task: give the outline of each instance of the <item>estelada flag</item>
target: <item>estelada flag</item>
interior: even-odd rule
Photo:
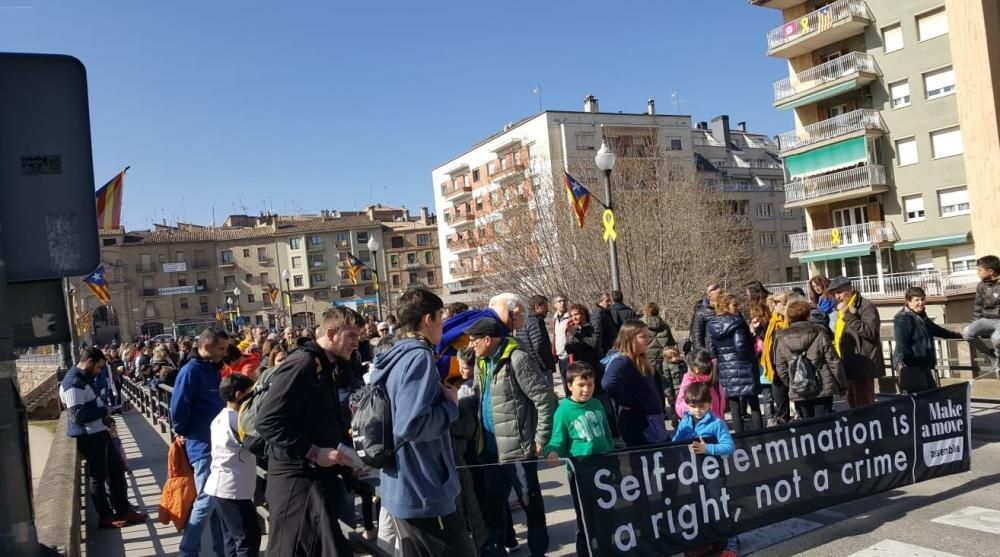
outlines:
[[[96,196],[97,224],[99,229],[114,229],[121,227],[121,211],[125,172],[130,168],[127,167],[97,191]]]
[[[89,312],[85,312],[77,316],[76,322],[77,334],[81,335],[87,331],[91,328],[92,322],[91,314]]]
[[[352,254],[347,253],[345,259],[347,266],[347,271],[353,284],[358,284],[358,276],[365,267],[365,264],[358,258]]]
[[[268,286],[268,293],[270,300],[271,304],[276,303],[278,298],[280,294],[280,290],[272,282]]]
[[[590,203],[591,195],[588,189],[582,184],[570,175],[564,172],[565,178],[565,182],[568,199],[573,210],[578,224],[581,229],[584,225],[587,211]]]
[[[104,305],[110,304],[111,299],[110,290],[106,279],[104,266],[102,262],[95,271],[86,277],[83,282]]]
[[[215,319],[218,321],[222,321],[225,319],[225,315],[222,308],[217,306],[217,308],[215,314]]]

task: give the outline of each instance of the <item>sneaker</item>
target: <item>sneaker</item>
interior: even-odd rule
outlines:
[[[737,550],[731,549],[726,549],[721,552],[721,553],[720,557],[738,557],[738,553]]]
[[[145,523],[148,519],[148,514],[139,511],[131,507],[128,512],[116,516],[115,519],[123,522],[127,524],[140,524]]]
[[[127,524],[126,521],[115,517],[105,517],[100,519],[99,524],[99,528],[104,529],[119,529],[123,527]]]

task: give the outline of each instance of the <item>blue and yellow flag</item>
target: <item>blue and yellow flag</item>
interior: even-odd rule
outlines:
[[[581,229],[584,225],[587,211],[590,203],[591,195],[588,189],[581,183],[567,173],[564,173],[565,177],[565,182],[568,199],[573,210],[578,224]]]
[[[366,266],[361,260],[352,254],[348,253],[345,256],[345,261],[347,265],[347,271],[353,284],[358,284],[358,277],[361,272]]]
[[[83,281],[84,283],[104,305],[109,305],[111,300],[110,290],[106,280],[104,267],[101,263],[95,271],[86,277]]]

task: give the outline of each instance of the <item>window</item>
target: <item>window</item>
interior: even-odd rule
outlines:
[[[915,263],[915,269],[919,271],[931,271],[935,270],[933,259],[933,255],[931,250],[919,250],[913,252]]]
[[[475,198],[475,209],[478,211],[482,211],[484,207],[483,196],[479,196]]]
[[[366,244],[369,239],[369,233],[365,231],[356,232],[356,236],[358,244]]]
[[[178,262],[183,262],[185,261],[185,257],[184,252],[180,251],[176,251],[178,252],[175,252],[175,261]]]
[[[255,299],[255,294],[251,292],[247,294],[247,299],[248,303],[255,303],[256,297]]]
[[[314,294],[315,299],[320,300],[328,300],[330,296],[330,295],[329,291],[325,290],[319,290]]]
[[[364,289],[364,295],[366,296],[375,295],[375,291],[374,287],[370,286],[365,286]]]
[[[254,275],[251,273],[246,273],[245,276],[245,282],[248,283],[252,283]]]
[[[234,258],[232,250],[222,250],[221,255],[221,259],[222,263],[226,264],[230,264],[234,263]]]
[[[322,237],[318,235],[310,235],[309,240],[310,246],[321,246],[323,242],[322,241]]]
[[[426,280],[428,285],[430,285],[434,284],[435,280],[435,273],[432,271],[428,271],[426,274]]]
[[[412,265],[417,264],[417,254],[412,252],[411,253],[407,253],[407,263],[408,265]]]
[[[236,287],[236,280],[235,275],[225,275],[223,283],[223,289],[227,291],[232,290]]]
[[[245,258],[249,258],[251,253],[251,250],[248,248],[244,248],[242,251],[243,257]]]
[[[682,142],[681,138],[677,137],[668,137],[669,144],[670,150],[675,151],[682,150]]]
[[[360,279],[365,281],[369,281],[373,280],[373,275],[371,270],[367,268],[365,268],[361,270]]]
[[[395,274],[391,275],[391,283],[393,288],[399,288],[400,286],[400,277],[398,274]]]
[[[404,238],[401,236],[393,236],[390,240],[390,247],[394,249],[404,248]]]
[[[577,150],[595,150],[595,136],[593,132],[575,132],[575,142]]]
[[[907,80],[903,80],[889,85],[891,101],[891,107],[894,109],[905,107],[911,105],[911,94],[909,85]]]
[[[843,115],[848,112],[846,104],[839,104],[828,107],[828,117],[832,118]]]
[[[793,218],[795,217],[795,213],[794,209],[782,208],[781,213],[782,218]]]
[[[480,179],[480,170],[476,169],[472,171],[472,176],[473,182],[478,182]]]
[[[340,298],[347,298],[354,297],[355,293],[353,288],[344,288],[339,291]]]
[[[336,239],[337,245],[342,247],[349,245],[350,241],[350,236],[348,232],[337,232]]]
[[[102,239],[102,245],[105,246],[110,246],[117,245],[116,239],[114,238],[106,238]]]
[[[291,298],[293,303],[297,302],[299,303],[304,301],[304,293],[298,292],[297,293],[293,293],[291,294]]]
[[[179,299],[179,305],[180,309],[186,310],[190,308],[189,307],[188,298],[184,297],[180,298]]]
[[[409,284],[414,284],[418,283],[418,274],[414,272],[410,272],[408,275],[409,279]]]
[[[399,263],[399,257],[397,254],[393,254],[391,255],[390,256],[390,265],[393,269],[394,268],[398,267]]]
[[[976,268],[976,257],[974,251],[973,246],[969,245],[957,246],[948,249],[949,268],[953,272],[959,273],[966,272],[975,272]]]
[[[302,257],[300,256],[293,256],[291,260],[292,268],[301,268],[302,264]]]
[[[430,233],[423,233],[421,234],[417,234],[416,240],[417,246],[425,246],[430,245]]]
[[[151,301],[147,300],[145,303],[145,309],[144,314],[146,318],[151,318],[156,317],[156,309],[155,304]]]
[[[926,99],[930,100],[951,94],[955,91],[956,83],[953,68],[951,66],[926,73],[923,76],[925,93]]]
[[[426,252],[425,253],[425,263],[429,265],[434,263],[433,251],[428,251]]]
[[[916,195],[903,198],[903,204],[906,222],[917,222],[925,220],[925,214],[924,201],[922,195]]]
[[[509,164],[508,163],[508,157],[504,156],[499,159],[500,161],[500,166],[501,170],[508,168]]]
[[[208,297],[202,295],[199,299],[199,313],[209,313]]]
[[[883,44],[885,53],[893,52],[902,49],[904,46],[902,31],[900,24],[895,24],[882,29]]]
[[[919,161],[916,139],[915,137],[907,138],[896,140],[896,154],[898,166],[903,166],[915,164]]]
[[[786,276],[786,280],[790,282],[798,281],[802,280],[802,274],[800,266],[796,266],[792,267],[785,267]]]
[[[342,280],[346,280],[348,279],[348,275],[347,271],[342,270],[341,272],[340,270],[340,279]]]
[[[202,277],[198,277],[196,281],[196,291],[204,291],[208,290],[207,279]]]
[[[774,232],[761,232],[759,235],[759,242],[760,246],[765,247],[773,247],[775,244]]]
[[[787,233],[784,233],[783,236],[782,242],[783,246],[787,247],[791,245],[791,241],[790,238],[791,234]]]
[[[944,8],[942,8],[932,12],[917,16],[918,40],[925,41],[948,33],[948,24],[947,15]]]
[[[768,218],[772,217],[773,211],[773,207],[772,203],[757,203],[755,208],[756,210],[756,214],[758,218]],[[772,243],[773,245],[773,238]]]
[[[289,241],[289,248],[294,250],[299,249],[300,249],[300,238],[290,238]]]
[[[187,278],[186,274],[178,274],[177,277],[177,286],[187,286]]]
[[[167,258],[165,254],[161,253],[157,255],[158,259],[158,262],[162,264],[167,262]]]
[[[960,154],[964,151],[960,130],[958,126],[936,131],[930,133],[932,148],[932,156],[936,159]]]
[[[293,278],[293,286],[298,287],[302,287],[304,284],[302,275],[294,275]]]
[[[325,273],[312,273],[311,276],[311,281],[314,283],[319,283],[326,282],[326,278]]]
[[[259,274],[259,283],[264,286],[270,285],[269,274],[270,273],[264,272]]]
[[[257,251],[258,260],[262,262],[268,260],[267,249],[266,247],[259,247],[258,246]]]
[[[967,187],[962,186],[960,187],[947,189],[938,191],[938,198],[940,210],[940,216],[945,217],[967,214],[970,212],[970,202]]]
[[[493,175],[497,172],[497,166],[495,161],[492,161],[487,164],[487,171],[488,175],[492,176]]]
[[[315,269],[324,267],[325,263],[323,255],[319,254],[317,255],[313,255],[309,257],[309,267]]]
[[[255,316],[255,323],[258,327],[263,325],[263,315],[258,314],[256,315]]]

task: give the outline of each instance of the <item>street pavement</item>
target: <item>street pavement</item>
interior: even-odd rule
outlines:
[[[1000,554],[1000,404],[973,404],[973,463],[971,472],[937,479],[861,499],[792,519],[741,535],[742,547],[741,555],[886,557],[907,556],[958,556],[969,557]],[[116,530],[89,528],[86,533],[87,555],[105,557],[134,556],[139,557],[176,555],[180,536],[172,526],[164,526],[154,522],[162,485],[166,478],[167,441],[141,414],[130,411],[121,419],[119,431],[133,471],[129,481],[132,499],[153,517],[148,523]],[[553,557],[575,555],[575,517],[564,468],[542,466],[539,476],[545,499],[551,544],[549,555]],[[512,556],[528,556],[523,513],[516,508],[514,514],[520,545]],[[96,524],[96,515],[90,509],[87,522]],[[211,554],[205,542],[202,556]]]

